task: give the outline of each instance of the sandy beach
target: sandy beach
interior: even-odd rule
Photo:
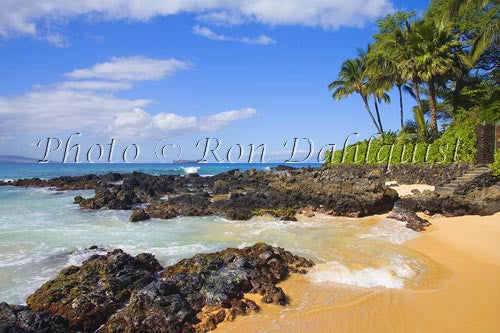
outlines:
[[[220,324],[216,332],[420,332],[498,332],[500,325],[500,317],[497,312],[500,307],[500,252],[498,248],[498,239],[500,239],[500,213],[488,217],[470,216],[451,218],[431,218],[433,225],[419,237],[406,242],[404,246],[420,253],[435,263],[432,270],[426,273],[428,277],[424,285],[405,287],[401,289],[371,288],[367,289],[330,283],[313,284],[304,277],[295,275],[280,285],[290,298],[290,305],[284,308],[273,305],[263,305],[260,314],[237,318],[234,322]],[[256,301],[259,297],[248,295]]]

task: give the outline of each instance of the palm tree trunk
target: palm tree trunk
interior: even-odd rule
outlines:
[[[427,142],[427,135],[425,127],[425,121],[423,113],[422,104],[418,83],[416,80],[413,80],[413,86],[417,103],[417,110],[416,115],[415,115],[417,119],[418,131],[420,135],[420,137],[423,142]]]
[[[372,113],[368,104],[368,101],[366,97],[365,96],[361,96],[363,100],[365,107],[366,110],[370,116],[372,121],[375,126],[377,130],[378,134],[382,134],[382,133]]]
[[[464,86],[463,74],[460,74],[457,78],[455,84],[455,89],[453,90],[452,97],[452,108],[453,114],[457,114],[456,113],[458,109],[458,105],[461,92],[463,90]]]
[[[429,89],[429,95],[430,117],[430,127],[433,138],[437,138],[438,129],[437,126],[437,121],[436,100],[436,95],[434,77],[433,79],[432,75],[428,83]]]
[[[376,112],[378,122],[380,131],[382,135],[384,132],[381,119],[378,105],[376,96],[372,96],[374,97],[374,104]]]
[[[398,90],[399,94],[400,110],[400,120],[401,130],[405,129],[404,128],[404,117],[403,102],[402,87],[401,85],[397,85]]]
[[[422,111],[422,102],[420,96],[420,92],[418,84],[416,81],[413,81],[413,86],[415,94],[415,96],[417,103],[418,108]]]

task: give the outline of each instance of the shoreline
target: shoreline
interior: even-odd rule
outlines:
[[[405,247],[422,253],[437,263],[442,270],[433,273],[432,279],[424,290],[372,288],[365,289],[330,283],[326,284],[313,284],[307,281],[305,277],[294,275],[280,285],[290,298],[290,305],[284,309],[272,305],[258,304],[263,308],[259,314],[236,318],[234,322],[225,322],[220,324],[215,332],[302,332],[306,331],[319,332],[419,332],[440,332],[444,330],[484,332],[495,332],[500,326],[500,319],[497,312],[500,305],[500,253],[497,248],[497,241],[500,236],[500,213],[490,216],[468,216],[448,218],[439,217],[431,219],[433,225],[419,236],[404,243]],[[344,299],[345,294],[353,295]]]
[[[156,221],[184,217],[219,216],[240,224],[240,229],[223,225],[208,233],[220,239],[221,235],[227,235],[229,247],[221,251],[198,254],[168,266],[162,266],[149,251],[132,257],[118,246],[104,254],[94,254],[80,266],[68,266],[29,296],[24,308],[2,303],[4,317],[15,318],[9,325],[17,325],[17,318],[49,311],[47,327],[55,327],[57,321],[67,319],[70,331],[94,331],[100,324],[112,329],[149,326],[160,316],[169,332],[185,330],[231,332],[300,332],[363,331],[388,332],[461,330],[464,326],[471,331],[492,331],[500,322],[491,309],[498,309],[500,301],[488,295],[499,294],[500,256],[491,254],[500,235],[500,227],[495,222],[500,216],[499,198],[499,180],[489,173],[482,174],[451,196],[442,196],[432,192],[429,185],[402,183],[417,170],[423,178],[430,177],[425,168],[403,168],[391,176],[398,179],[387,182],[387,175],[372,167],[342,168],[331,169],[301,169],[280,173],[257,171],[228,171],[212,177],[201,177],[197,174],[155,176],[139,172],[128,174],[110,173],[100,176],[57,177],[44,182],[36,177],[2,185],[37,188],[51,187],[57,190],[94,190],[94,197],[77,196],[72,199],[79,207],[78,211],[121,210],[132,212],[124,221],[128,238],[135,239],[129,232],[147,225],[134,223],[152,219],[147,227],[165,231]],[[97,269],[93,266],[113,267],[116,260],[128,262],[125,270],[140,276],[145,268],[148,277],[131,286],[125,282],[119,294],[100,295],[103,290],[93,288],[94,280],[124,279],[120,270]],[[295,223],[302,226],[283,233],[283,228],[250,230],[247,226],[261,219]],[[434,185],[453,177],[447,172],[462,173],[462,168],[451,166],[434,173]],[[326,218],[363,219],[364,223],[349,221],[346,227],[328,221],[320,229],[315,222]],[[245,238],[245,247],[236,249],[230,241],[245,233],[256,235]],[[74,281],[79,281],[74,288],[63,293],[67,299],[58,302],[59,286],[73,286]],[[435,225],[421,237],[400,245],[430,225],[429,218]],[[77,316],[87,306],[93,308],[97,303],[96,311],[106,313]],[[166,305],[172,296],[176,298],[175,308],[165,307],[154,301],[158,296]],[[486,233],[487,241],[469,238],[479,233]],[[441,214],[465,216],[453,219],[440,218]],[[91,244],[101,244],[102,240],[90,236]],[[315,227],[308,231],[303,222],[311,222]],[[73,301],[97,298],[88,304]],[[208,241],[195,233],[192,240]],[[81,278],[88,271],[93,272],[91,278]],[[283,248],[301,252],[299,257]],[[26,207],[31,214],[38,216],[39,212]],[[128,304],[124,310],[116,311],[124,302]],[[198,233],[208,226],[196,226]],[[290,273],[305,273],[311,270],[305,277]],[[483,214],[489,217],[476,217],[471,214]],[[470,293],[461,292],[465,285]],[[87,234],[87,226],[79,232]],[[484,323],[484,311],[489,311]],[[398,220],[398,229],[392,220]]]

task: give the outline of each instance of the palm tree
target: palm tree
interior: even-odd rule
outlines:
[[[363,101],[365,108],[369,115],[378,133],[382,135],[382,130],[373,115],[368,103],[368,98],[370,93],[366,73],[366,57],[360,55],[360,57],[344,61],[339,72],[337,80],[330,83],[328,87],[330,91],[333,91],[332,95],[335,100],[339,100],[346,97],[350,96],[354,93],[359,94]]]
[[[405,129],[404,128],[404,114],[403,95],[403,91],[404,91],[416,100],[416,96],[413,90],[409,84],[408,84],[403,80],[401,75],[397,75],[399,76],[394,81],[398,91],[399,97],[400,114],[400,118],[401,130]]]
[[[409,35],[407,46],[410,48],[411,58],[403,61],[409,62],[416,72],[421,80],[427,83],[429,91],[430,119],[430,129],[433,136],[437,137],[438,130],[437,123],[437,108],[436,85],[439,79],[455,67],[457,63],[457,56],[452,50],[460,45],[458,39],[453,35],[449,31],[444,25],[435,25],[434,22],[418,21],[413,23],[413,26]]]
[[[448,8],[448,13],[450,16],[463,15],[465,12],[470,11],[478,7],[483,9],[489,6],[495,6],[500,5],[500,0],[450,0]]]
[[[418,139],[424,142],[428,141],[425,126],[425,122],[420,94],[420,86],[422,80],[419,74],[419,68],[415,60],[415,54],[416,42],[414,37],[415,33],[414,25],[406,21],[404,29],[396,29],[393,34],[387,35],[379,41],[379,47],[392,57],[395,66],[395,70],[400,78],[399,82],[411,81],[412,89],[412,97],[414,97],[418,105],[414,110],[415,120],[418,127]],[[402,104],[400,94],[400,107]]]
[[[367,69],[370,79],[375,78],[381,78],[386,85],[386,89],[389,90],[392,86],[396,86],[399,94],[400,120],[401,131],[405,128],[404,121],[403,91],[408,92],[413,98],[415,96],[411,87],[407,84],[407,80],[402,75],[401,67],[394,53],[387,52],[378,45],[376,43],[373,48],[370,49],[367,56],[368,60],[368,64]],[[392,33],[391,37],[395,37]]]
[[[387,81],[386,77],[379,77],[369,76],[368,89],[371,94],[373,98],[375,110],[376,111],[377,119],[381,133],[384,133],[382,122],[379,110],[379,103],[383,102],[388,103],[391,101],[390,96],[385,92],[390,89],[391,85],[389,81]]]
[[[498,13],[500,12],[500,0],[448,0],[442,3],[437,3],[433,11],[429,10],[427,14],[428,17],[438,23],[447,25],[450,29],[460,34],[460,40],[463,45],[460,56],[461,64],[460,70],[457,70],[454,88],[451,102],[453,107],[453,112],[458,111],[458,105],[462,90],[465,88],[469,72],[474,68],[484,54],[490,50],[493,45],[500,45],[500,22]],[[466,24],[470,22],[474,22],[471,24]]]
[[[412,81],[413,88],[418,107],[416,111],[416,116],[417,124],[421,125],[425,123],[422,108],[422,102],[420,96],[420,84],[427,83],[429,90],[430,116],[430,130],[433,137],[436,137],[438,132],[437,123],[437,110],[436,83],[440,78],[456,66],[457,60],[456,54],[452,52],[453,48],[458,47],[459,43],[455,36],[451,34],[445,25],[437,25],[433,22],[421,21],[415,21],[411,23],[407,21],[405,30],[397,31],[393,39],[389,38],[383,42],[384,46],[389,52],[393,52],[400,67],[402,75],[404,78]],[[425,130],[422,126],[420,133],[421,139],[426,140],[426,135]]]

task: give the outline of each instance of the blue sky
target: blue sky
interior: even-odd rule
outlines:
[[[284,161],[288,149],[282,148],[285,141],[293,137],[310,138],[318,149],[325,144],[335,143],[340,146],[348,134],[358,132],[362,138],[373,134],[373,127],[358,95],[335,103],[327,88],[328,83],[335,79],[342,61],[355,55],[357,47],[366,47],[375,31],[374,20],[395,9],[422,11],[428,1],[353,0],[347,3],[339,0],[298,1],[226,1],[176,0],[153,2],[120,1],[82,2],[46,0],[43,7],[24,0],[1,5],[0,24],[0,69],[3,78],[0,82],[0,153],[39,157],[43,155],[42,147],[36,148],[37,141],[49,137],[59,138],[64,142],[71,133],[80,132],[82,136],[73,140],[81,145],[82,157],[93,143],[107,144],[115,137],[119,151],[134,142],[142,147],[139,162],[157,162],[154,152],[155,143],[164,138],[175,138],[183,147],[182,159],[199,159],[203,150],[194,146],[201,138],[212,137],[222,140],[221,156],[232,144],[267,144],[268,160]],[[399,125],[397,96],[393,94],[393,104],[381,106],[385,128],[397,130]],[[413,102],[405,95],[407,116]],[[48,158],[60,160],[63,148]]]

